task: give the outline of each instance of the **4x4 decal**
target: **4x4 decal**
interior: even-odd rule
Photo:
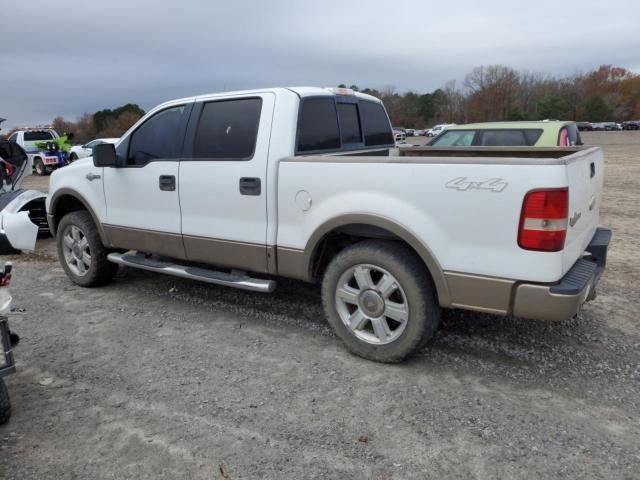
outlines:
[[[451,180],[445,184],[446,188],[462,191],[473,190],[486,190],[494,192],[502,192],[509,184],[500,178],[492,178],[487,180],[481,181],[470,180],[466,177],[458,177]]]

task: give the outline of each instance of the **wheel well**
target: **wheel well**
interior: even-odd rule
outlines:
[[[67,214],[74,211],[87,210],[85,206],[80,200],[75,197],[71,195],[65,195],[58,200],[57,201],[55,207],[54,216],[55,226],[56,228],[62,218]]]
[[[345,248],[361,241],[371,239],[380,239],[394,241],[404,244],[416,254],[420,258],[419,253],[406,241],[394,233],[381,227],[365,224],[349,224],[334,229],[329,232],[320,240],[313,254],[311,265],[311,275],[314,280],[320,278],[333,257]],[[431,273],[425,264],[425,268],[431,276]]]

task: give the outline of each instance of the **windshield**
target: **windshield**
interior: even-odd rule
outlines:
[[[473,130],[448,130],[439,137],[434,140],[430,145],[445,146],[471,146],[476,132]]]

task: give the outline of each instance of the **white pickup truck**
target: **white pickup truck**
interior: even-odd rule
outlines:
[[[597,227],[603,179],[603,160],[600,148],[425,148],[395,149],[392,129],[382,103],[373,97],[341,89],[279,88],[199,96],[172,101],[153,109],[124,135],[117,145],[97,145],[92,159],[84,159],[52,174],[47,206],[50,229],[56,233],[59,258],[71,281],[88,288],[110,281],[120,265],[262,292],[274,290],[277,276],[322,283],[322,299],[328,321],[351,351],[366,358],[388,362],[399,361],[419,349],[434,334],[443,308],[457,308],[537,319],[560,320],[574,316],[585,301],[591,299],[605,264],[610,231]]]

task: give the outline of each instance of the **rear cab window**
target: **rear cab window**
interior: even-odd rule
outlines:
[[[356,97],[343,98],[339,96],[323,96],[319,97],[302,98],[300,107],[296,145],[296,153],[301,154],[355,150],[371,147],[394,147],[395,141],[390,122],[382,104]]]

